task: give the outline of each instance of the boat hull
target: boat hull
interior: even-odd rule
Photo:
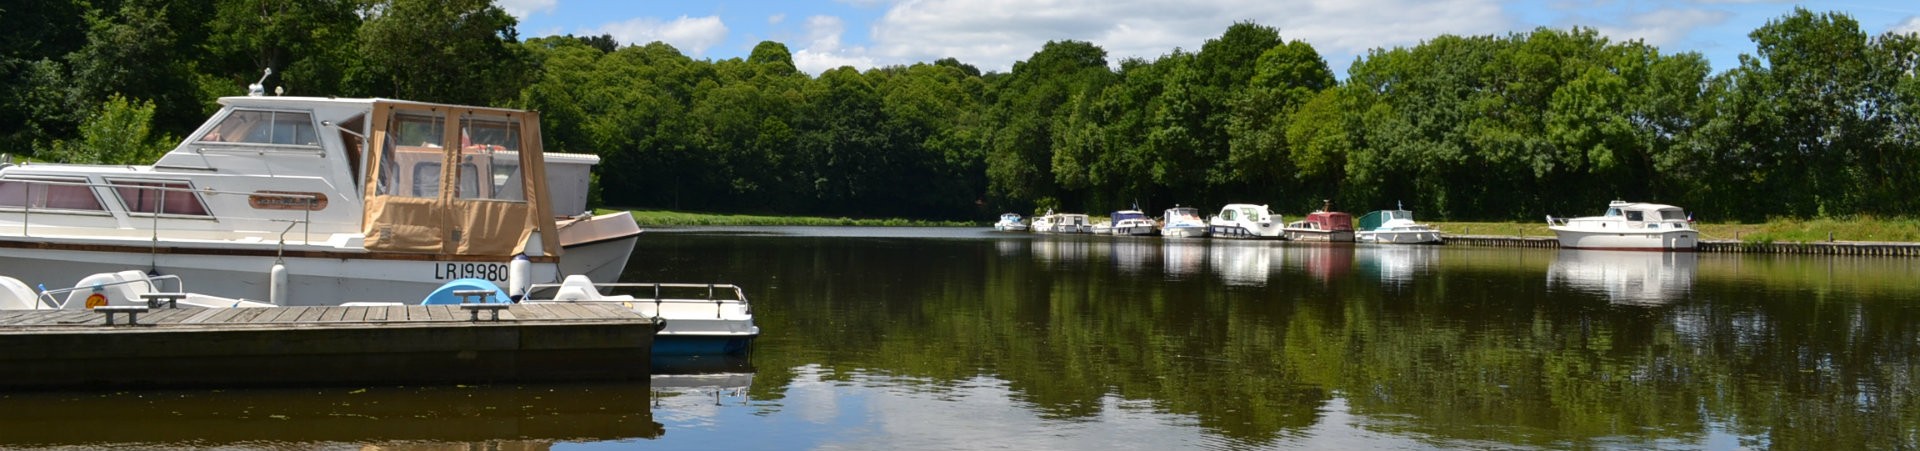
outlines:
[[[656,335],[652,349],[653,356],[688,356],[745,354],[749,349],[756,335],[678,335],[663,333]]]
[[[1028,231],[1028,226],[1024,224],[1009,224],[1001,223],[994,226],[996,230],[1008,232],[1023,232]]]
[[[505,289],[509,270],[508,261],[447,261],[416,258],[352,258],[347,255],[274,257],[270,249],[224,249],[218,250],[169,248],[162,253],[28,248],[13,247],[21,243],[0,241],[9,248],[0,253],[0,267],[7,268],[10,275],[28,283],[54,288],[72,287],[79,279],[91,274],[136,269],[166,275],[177,275],[187,282],[186,290],[207,295],[259,301],[270,301],[270,271],[278,259],[287,271],[287,296],[282,305],[307,306],[339,305],[344,302],[367,301],[417,303],[429,293],[449,281],[462,278],[486,279]],[[531,282],[558,281],[560,273],[557,262],[545,261],[531,264]]]
[[[1210,225],[1209,234],[1216,238],[1268,240],[1278,240],[1284,237],[1282,231],[1277,228],[1253,228],[1237,225]]]
[[[1296,241],[1343,242],[1355,242],[1355,235],[1353,231],[1341,230],[1330,231],[1328,230],[1299,230],[1289,229],[1284,232],[1285,239]]]
[[[642,232],[630,213],[624,211],[568,221],[559,226],[559,240],[563,249],[559,267],[563,274],[580,274],[589,276],[593,280],[617,281],[624,270],[639,236]]]
[[[1166,227],[1161,230],[1161,235],[1170,238],[1189,238],[1206,237],[1208,233],[1207,227],[1194,226],[1196,227]]]
[[[1442,244],[1443,240],[1439,231],[1383,231],[1379,232],[1357,232],[1356,237],[1357,242],[1389,244]]]
[[[1556,235],[1562,248],[1577,249],[1652,251],[1695,251],[1698,245],[1698,231],[1689,229],[1680,229],[1635,231],[1609,230],[1604,232],[1580,230],[1559,226],[1549,227]]]

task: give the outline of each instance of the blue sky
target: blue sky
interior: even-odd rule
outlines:
[[[1311,43],[1341,75],[1355,57],[1373,48],[1407,47],[1441,34],[1502,34],[1541,27],[1592,27],[1615,40],[1641,39],[1668,53],[1698,52],[1708,57],[1716,73],[1736,64],[1738,54],[1754,52],[1746,33],[1801,6],[1817,12],[1836,11],[1850,15],[1871,35],[1890,31],[1920,32],[1920,2],[1887,0],[1820,2],[1788,2],[1757,0],[1683,0],[1661,1],[1597,0],[1045,0],[848,0],[818,1],[495,0],[519,19],[522,38],[562,34],[591,35],[608,34],[625,43],[667,42],[694,58],[717,59],[744,57],[756,43],[769,39],[787,44],[800,69],[813,74],[846,64],[858,68],[926,62],[949,56],[989,71],[1005,71],[1050,40],[1084,40],[1106,49],[1112,62],[1131,57],[1152,59],[1178,48],[1195,50],[1235,22],[1249,20],[1280,29],[1283,38]]]

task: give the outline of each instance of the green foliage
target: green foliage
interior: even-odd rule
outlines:
[[[121,165],[149,164],[158,159],[176,140],[169,136],[151,136],[151,127],[155,106],[150,100],[130,101],[117,94],[111,96],[79,125],[80,140],[76,142],[55,141],[51,149],[41,158],[71,163],[106,164]]]
[[[1613,42],[1589,28],[1542,29],[1499,36],[1436,36],[1415,46],[1374,50],[1354,62],[1341,83],[1313,47],[1256,22],[1235,23],[1197,48],[1110,63],[1105,50],[1089,42],[1052,41],[1004,73],[988,72],[954,59],[865,70],[842,68],[812,76],[799,71],[786,44],[762,41],[744,58],[698,61],[661,42],[622,46],[607,35],[542,37],[519,43],[516,19],[486,0],[218,0],[213,2],[24,0],[0,8],[0,145],[38,152],[75,153],[83,124],[114,95],[151,102],[153,131],[181,135],[270,67],[265,85],[299,95],[381,96],[423,101],[505,106],[540,111],[547,150],[600,154],[604,201],[617,205],[859,216],[974,218],[1046,206],[1072,212],[1258,201],[1295,215],[1330,199],[1352,211],[1399,203],[1437,219],[1520,219],[1585,210],[1612,198],[1676,203],[1716,218],[1920,216],[1920,34],[1869,36],[1848,16],[1799,10],[1752,31],[1757,52],[1717,75],[1697,53],[1667,53],[1639,41]]]

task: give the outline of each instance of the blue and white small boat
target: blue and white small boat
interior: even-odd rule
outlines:
[[[1122,235],[1137,236],[1151,236],[1159,233],[1152,219],[1147,217],[1144,212],[1137,210],[1121,210],[1113,212],[1111,217],[1110,234],[1118,236]]]
[[[730,284],[648,283],[595,283],[581,274],[566,277],[560,284],[536,284],[529,287],[527,297],[521,302],[574,302],[617,303],[646,316],[664,320],[665,326],[656,334],[652,351],[655,356],[743,354],[748,351],[752,342],[760,333],[759,327],[754,324],[752,310],[741,288]]]
[[[1024,222],[1024,218],[1020,215],[1016,213],[1006,213],[1001,215],[999,221],[993,225],[995,230],[1002,231],[1017,232],[1029,230],[1029,225]]]

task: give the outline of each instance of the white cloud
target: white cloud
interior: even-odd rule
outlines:
[[[873,26],[872,55],[892,65],[950,57],[991,70],[1007,70],[1016,61],[1026,59],[1050,40],[1085,40],[1108,50],[1110,62],[1132,57],[1152,59],[1178,48],[1197,50],[1207,39],[1216,38],[1235,22],[1248,21],[1279,28],[1284,39],[1308,41],[1324,54],[1358,54],[1372,48],[1412,45],[1441,34],[1482,34],[1506,31],[1510,22],[1497,0],[1197,0],[1182,2],[1155,0],[905,0],[892,6]]]
[[[786,15],[783,13],[777,13],[768,17],[768,24],[778,24],[782,23],[785,19]]]
[[[1627,18],[1624,23],[1593,25],[1596,30],[1616,42],[1634,39],[1640,39],[1653,46],[1662,47],[1679,43],[1695,30],[1721,23],[1727,20],[1733,14],[1723,11],[1697,10],[1671,10],[1663,9],[1633,15]]]
[[[1909,17],[1903,21],[1892,26],[1888,31],[1896,33],[1920,33],[1920,15]]]
[[[496,4],[510,14],[517,18],[524,19],[531,14],[545,12],[552,12],[557,6],[558,0],[497,0]]]
[[[724,41],[729,30],[718,16],[690,17],[683,15],[677,19],[669,21],[645,17],[602,25],[588,34],[609,34],[622,43],[642,45],[656,41],[665,42],[692,56],[703,55],[705,51]]]
[[[792,54],[796,68],[808,73],[816,75],[827,70],[843,66],[851,66],[862,69],[876,66],[874,59],[868,56],[865,47],[842,48],[841,39],[845,32],[845,24],[841,18],[834,16],[813,16],[808,18],[806,24],[807,34],[805,47]]]

